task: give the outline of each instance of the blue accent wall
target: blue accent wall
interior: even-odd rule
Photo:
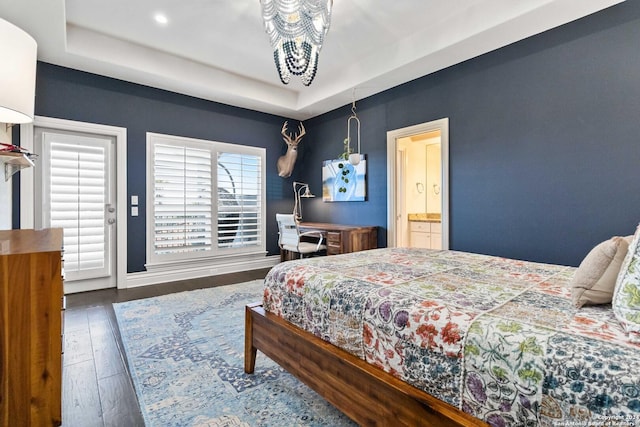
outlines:
[[[109,125],[127,128],[127,171],[119,171],[118,179],[127,178],[128,201],[131,195],[139,195],[140,209],[138,217],[128,217],[128,272],[144,271],[146,226],[146,132],[152,132],[266,148],[267,224],[267,248],[270,254],[278,254],[275,212],[291,212],[293,204],[291,187],[293,179],[282,179],[277,175],[276,159],[287,150],[280,134],[283,118],[204,100],[40,62],[37,69],[36,94],[36,115]],[[299,162],[304,158],[304,148],[301,143]],[[20,217],[16,211],[13,218]]]
[[[640,219],[640,49],[640,1],[628,1],[614,7],[357,102],[357,112],[362,124],[362,147],[368,162],[367,201],[324,203],[321,197],[303,200],[305,220],[379,226],[378,246],[385,246],[387,214],[386,131],[447,117],[450,121],[450,245],[452,249],[575,266],[595,244],[614,235],[631,235]],[[277,176],[276,159],[286,151],[280,135],[283,118],[47,64],[38,63],[36,109],[38,115],[126,127],[128,132],[128,169],[125,175],[129,194],[141,197],[140,217],[128,218],[128,272],[144,271],[145,256],[145,132],[156,132],[267,148],[267,248],[270,254],[278,253],[275,213],[292,211],[292,181],[308,181],[314,194],[321,195],[321,162],[341,154],[350,104],[305,122],[307,134],[302,142],[294,175],[286,180]],[[14,206],[19,206],[18,191],[14,191]],[[14,226],[20,213],[14,210]]]
[[[448,117],[450,128],[450,247],[454,249],[543,262],[577,265],[594,245],[614,235],[632,235],[640,219],[640,33],[640,1],[628,1],[603,11],[357,102],[357,112],[362,124],[362,149],[368,159],[368,201],[324,203],[321,198],[303,200],[305,220],[380,225],[379,245],[386,246],[386,131]],[[350,109],[349,105],[307,121],[309,151],[302,176],[316,194],[321,193],[321,166],[323,160],[334,158],[341,153]]]

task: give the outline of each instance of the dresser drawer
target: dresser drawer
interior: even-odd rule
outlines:
[[[327,244],[332,245],[336,245],[340,246],[341,242],[341,233],[339,232],[327,232],[326,236],[327,242]]]
[[[341,233],[337,232],[327,232],[326,237],[327,255],[334,255],[342,253]]]
[[[441,233],[442,231],[442,227],[441,223],[432,222],[434,223],[430,223],[431,231],[433,233]]]
[[[410,224],[410,231],[415,232],[429,232],[431,231],[430,227],[430,223],[426,222],[411,221]]]

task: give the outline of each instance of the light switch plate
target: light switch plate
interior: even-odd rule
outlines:
[[[137,206],[138,204],[138,196],[136,195],[132,195],[131,198],[131,205],[133,206]]]
[[[138,207],[136,206],[132,206],[131,209],[131,216],[133,217],[137,217],[138,215]]]

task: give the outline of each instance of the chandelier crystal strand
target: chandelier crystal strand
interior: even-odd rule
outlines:
[[[260,0],[265,28],[272,46],[275,64],[282,83],[288,84],[292,75],[300,76],[304,85],[309,86],[316,75],[319,54],[325,36],[329,29],[332,4],[333,0]]]

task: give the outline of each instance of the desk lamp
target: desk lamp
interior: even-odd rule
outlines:
[[[295,199],[293,214],[296,221],[301,221],[302,217],[302,211],[301,198],[311,198],[316,197],[309,191],[309,185],[305,183],[299,182],[293,182],[293,187]]]

